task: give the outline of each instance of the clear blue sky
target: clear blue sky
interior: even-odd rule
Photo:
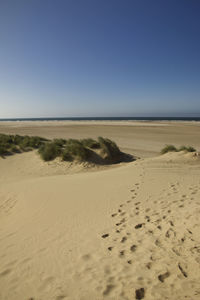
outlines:
[[[66,0],[0,0],[0,118],[9,117],[24,117],[117,116],[126,116],[165,115],[169,116],[180,115],[194,116],[196,114],[200,116],[200,0]]]

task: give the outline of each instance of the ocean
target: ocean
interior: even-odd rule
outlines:
[[[0,118],[0,122],[3,121],[200,121],[200,117],[51,117],[47,118]]]

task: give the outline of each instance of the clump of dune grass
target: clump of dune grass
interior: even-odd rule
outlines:
[[[49,161],[53,160],[61,154],[61,150],[60,149],[54,142],[50,142],[50,143],[43,144],[39,149],[39,153],[41,157],[44,161]]]
[[[192,152],[196,152],[196,149],[194,147],[190,146],[182,146],[177,150],[179,151]]]
[[[91,138],[86,138],[88,139],[84,139],[80,140],[81,144],[85,147],[91,148],[92,149],[96,149],[100,148],[100,143],[97,141]]]
[[[11,145],[9,149],[10,152],[13,153],[19,153],[20,151],[20,149],[15,145]]]
[[[9,135],[0,134],[0,155],[4,155],[9,154],[10,150],[10,148],[11,148],[13,144],[12,137],[13,136]]]
[[[100,147],[105,158],[106,159],[110,161],[117,161],[119,158],[121,154],[121,152],[119,148],[118,147],[115,142],[109,139],[101,137],[99,137],[98,140]]]
[[[38,149],[39,156],[45,161],[49,161],[53,160],[59,156],[63,161],[69,161],[90,162],[98,164],[104,164],[117,163],[121,161],[132,161],[132,157],[130,158],[126,154],[121,152],[119,148],[114,141],[107,138],[100,137],[96,140],[89,138],[79,140],[75,139],[60,139],[62,138],[51,140],[51,141],[41,137],[35,136],[30,136],[12,135],[0,134],[0,156],[4,156],[20,152],[24,152],[33,150]]]
[[[72,157],[72,159],[75,159],[79,161],[86,161],[88,159],[89,153],[89,152],[85,146],[81,142],[81,141],[74,139],[71,139],[67,140],[64,152],[65,153],[64,158],[66,159],[67,155],[68,157]]]
[[[54,139],[53,141],[57,146],[62,147],[66,144],[67,141],[65,139],[59,138],[61,139]]]
[[[70,161],[70,162],[74,160],[74,158],[71,154],[66,148],[62,153],[61,157],[63,161]]]
[[[161,150],[161,154],[164,154],[170,152],[178,152],[182,151],[189,152],[194,152],[197,150],[194,147],[190,146],[182,146],[178,148],[177,148],[173,145],[167,145]]]
[[[161,150],[161,154],[164,154],[170,152],[177,152],[178,151],[177,148],[173,145],[167,145]]]
[[[88,151],[86,147],[78,140],[74,139],[62,140],[64,139],[56,139],[52,141],[52,142],[44,144],[39,150],[40,155],[43,160],[47,161],[52,160],[59,156],[60,157],[61,157],[63,161],[71,161],[75,160],[82,161],[86,161],[88,157]]]
[[[20,141],[19,146],[22,147],[20,148],[25,150],[38,149],[44,142],[46,140],[37,136],[25,136],[21,138],[21,143]]]
[[[8,151],[6,146],[4,145],[0,145],[0,155],[3,156],[1,155],[6,155]]]
[[[15,153],[20,152],[28,151],[30,150],[39,148],[45,141],[48,141],[46,139],[36,136],[28,136],[12,135],[0,134],[0,155],[6,155]]]

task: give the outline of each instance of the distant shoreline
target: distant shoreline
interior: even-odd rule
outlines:
[[[57,117],[53,118],[54,117],[50,118],[0,118],[0,122],[16,122],[31,121],[29,122],[36,121],[140,121],[142,122],[149,121],[147,122],[156,121],[200,121],[200,117],[75,117],[67,118]]]

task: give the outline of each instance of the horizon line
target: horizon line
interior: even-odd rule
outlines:
[[[196,114],[196,116],[191,116],[181,115],[183,116],[177,115],[168,115],[162,116],[164,115],[154,116],[156,115],[146,116],[143,115],[137,116],[97,116],[99,117],[94,116],[82,117],[77,116],[69,117],[27,117],[6,117],[0,118],[1,121],[6,120],[55,120],[59,119],[64,120],[71,120],[76,119],[74,120],[80,119],[87,120],[98,119],[103,120],[103,119],[107,120],[114,119],[127,119],[125,120],[132,119],[145,119],[152,118],[157,119],[161,118],[164,119],[168,118],[173,119],[179,119],[184,118],[189,119],[196,118],[200,118],[200,114]]]

